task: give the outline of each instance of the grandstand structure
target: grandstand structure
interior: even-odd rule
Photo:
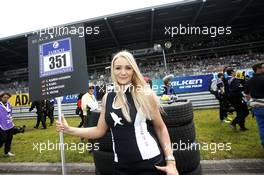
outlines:
[[[99,27],[99,35],[86,35],[87,66],[90,79],[101,82],[109,81],[109,68],[111,59],[113,54],[118,51],[124,49],[130,50],[134,55],[139,63],[142,72],[150,77],[157,78],[164,76],[163,59],[163,55],[161,51],[155,51],[153,47],[156,44],[160,44],[164,49],[168,65],[168,70],[177,75],[182,75],[200,73],[206,73],[216,71],[220,71],[223,65],[230,64],[244,68],[250,66],[250,61],[263,60],[264,46],[264,4],[263,0],[187,0],[179,2],[116,14],[99,17],[76,22],[74,24],[82,24],[86,27]],[[29,32],[0,40],[0,89],[12,88],[16,88],[20,86],[20,91],[27,91],[28,69],[28,56],[27,39],[33,32]],[[179,25],[185,26],[208,27],[221,27],[225,28],[230,27],[231,34],[220,34],[215,37],[209,34],[180,34],[172,36],[171,34],[166,33],[166,29],[174,27],[179,27]],[[163,45],[167,42],[171,42],[171,47],[167,48]]]

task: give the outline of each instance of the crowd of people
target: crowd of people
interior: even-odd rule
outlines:
[[[12,81],[14,82],[6,83],[0,83],[0,93],[1,91],[4,92],[8,92],[12,94],[23,93],[27,93],[29,92],[29,88],[28,81]]]
[[[231,66],[237,69],[246,69],[250,68],[253,63],[258,62],[264,60],[264,53],[251,53],[253,54],[248,54],[230,55],[218,57],[206,58],[198,56],[191,56],[183,58],[173,57],[175,56],[169,56],[166,58],[167,66],[167,72],[165,71],[163,58],[158,61],[146,60],[137,60],[141,73],[145,76],[151,77],[153,79],[161,79],[164,77],[165,73],[169,74],[173,74],[176,76],[185,76],[198,75],[209,74],[222,71],[225,66]],[[28,82],[24,81],[21,82],[17,81],[12,82],[4,84],[0,84],[0,88],[2,91],[9,92],[13,94],[18,93],[28,93],[29,91]],[[111,82],[111,78],[109,70],[97,70],[97,71],[89,74],[89,79],[94,80],[96,85],[103,85]]]
[[[264,90],[263,92],[264,86],[264,62],[256,62],[252,67],[254,72],[253,77],[246,81],[242,81],[235,77],[237,71],[232,67],[228,67],[223,70],[223,73],[219,73],[216,82],[216,88],[212,92],[216,97],[219,101],[220,106],[219,111],[219,115],[221,122],[225,121],[230,122],[230,126],[233,130],[237,130],[237,124],[240,128],[240,131],[247,131],[248,129],[245,124],[246,118],[249,114],[249,107],[252,108],[253,115],[255,116],[258,124],[261,141],[262,145],[264,149]],[[231,121],[229,121],[228,114],[230,105],[233,107],[236,113],[236,117]],[[224,76],[225,72],[227,75],[227,77]]]
[[[209,74],[222,71],[225,66],[231,66],[237,69],[249,69],[254,62],[264,61],[264,53],[258,54],[248,54],[230,55],[218,57],[207,58],[195,56],[192,56],[184,58],[176,58],[172,56],[166,58],[167,66],[167,74],[173,74],[176,76],[185,76],[198,75]],[[158,60],[160,61],[156,61],[148,60],[142,61],[138,60],[139,67],[142,74],[149,77],[153,79],[161,79],[164,77],[165,73],[164,63],[163,59]],[[102,85],[100,84],[110,83],[111,79],[110,74],[106,72],[108,70],[101,70],[103,71],[98,71],[90,75],[90,79],[96,80],[96,83]]]

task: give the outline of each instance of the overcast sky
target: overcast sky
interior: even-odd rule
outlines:
[[[175,2],[180,0],[90,0],[92,1],[86,0],[34,0],[4,0],[1,1],[0,16],[1,27],[0,28],[0,39],[3,38],[44,28],[78,21],[96,17],[121,12],[164,4]]]

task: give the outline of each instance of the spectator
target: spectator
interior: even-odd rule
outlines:
[[[42,101],[36,101],[32,102],[31,106],[29,110],[31,112],[35,107],[37,111],[36,114],[37,112],[37,121],[35,126],[33,127],[36,129],[38,129],[40,122],[42,123],[42,129],[46,129],[47,128],[46,125],[46,119],[44,113],[45,110],[44,105],[44,100],[40,100]]]
[[[164,90],[163,88],[163,94],[168,95],[175,95],[174,89],[173,88],[170,83],[171,80],[174,76],[171,74],[166,76],[163,78],[164,88],[163,86]]]
[[[229,119],[227,114],[228,110],[228,103],[226,94],[224,84],[224,74],[222,73],[220,73],[216,76],[218,77],[216,85],[217,87],[217,92],[216,97],[219,101],[220,108],[219,109],[219,113],[220,121],[222,122],[224,121],[228,123],[230,122],[230,119]]]
[[[90,112],[95,110],[98,109],[98,103],[94,95],[94,85],[90,84],[89,83],[89,88],[87,93],[85,93],[82,97],[81,103],[84,119],[84,127],[92,126],[92,120],[93,120],[90,114]]]
[[[242,86],[237,78],[235,78],[235,72],[233,68],[230,67],[226,69],[226,71],[228,76],[227,81],[227,91],[228,99],[232,105],[234,107],[237,114],[237,117],[231,122],[230,127],[234,130],[236,130],[236,125],[237,123],[240,127],[240,131],[245,131],[249,130],[245,127],[245,118],[248,116],[249,112],[247,106],[244,101],[242,97],[243,97],[242,90],[243,92],[243,86]]]
[[[83,94],[84,93],[80,93],[78,96],[77,103],[76,111],[76,115],[80,115],[79,116],[81,119],[81,121],[79,125],[77,126],[80,128],[83,126],[84,122],[84,117],[82,108],[81,101]]]
[[[44,100],[44,118],[45,120],[47,116],[49,117],[50,121],[50,126],[52,126],[54,122],[54,100],[52,99],[50,100]]]
[[[246,82],[245,89],[245,93],[247,96],[247,98],[248,100],[252,98],[251,106],[253,107],[253,112],[256,117],[257,122],[259,130],[261,141],[261,142],[264,149],[264,90],[263,92],[264,86],[264,63],[257,63],[252,66],[252,68],[254,72],[253,78],[252,78]]]

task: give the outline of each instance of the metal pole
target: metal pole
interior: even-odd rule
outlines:
[[[166,75],[167,73],[167,66],[166,61],[165,52],[163,48],[162,50],[163,52],[164,64]]]
[[[62,175],[66,175],[65,166],[65,162],[64,147],[64,141],[63,132],[60,132],[60,143],[61,159],[62,171]],[[61,124],[62,122],[62,112],[61,105],[62,97],[57,97],[58,113],[58,119]]]

